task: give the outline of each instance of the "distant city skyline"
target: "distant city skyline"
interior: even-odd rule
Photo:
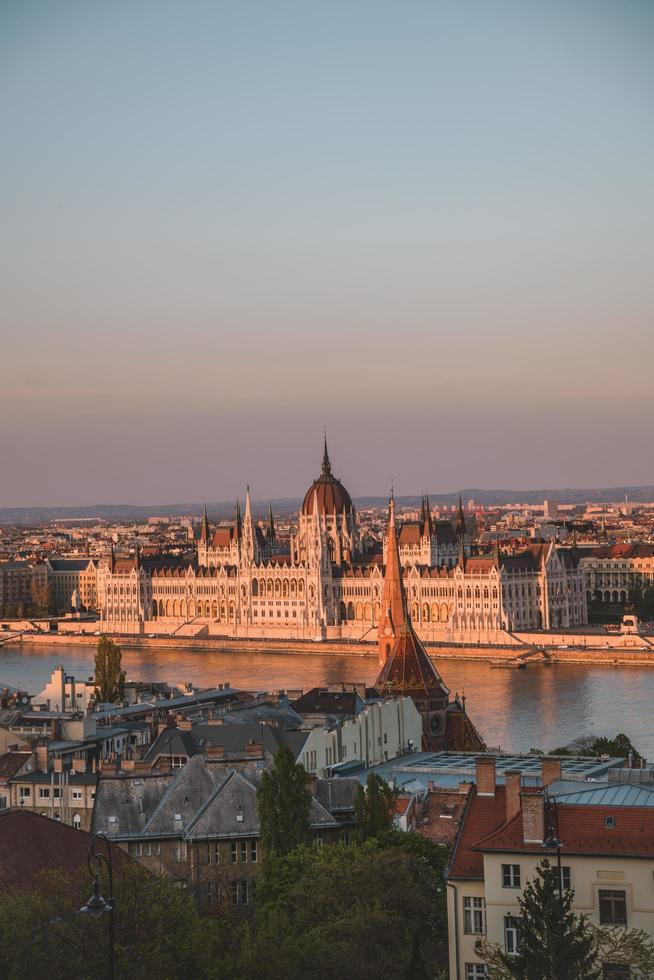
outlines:
[[[9,0],[0,8],[0,119],[3,129],[0,345],[0,507],[234,499],[249,481],[256,498],[296,497],[320,470],[323,425],[327,425],[333,468],[354,497],[383,494],[393,478],[401,494],[449,492],[458,487],[594,487],[651,484],[652,358],[654,351],[654,58],[654,4],[580,1],[528,4],[507,0],[401,5],[383,1],[349,4],[170,2],[26,4]]]

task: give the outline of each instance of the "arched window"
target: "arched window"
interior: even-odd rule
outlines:
[[[74,829],[81,830],[81,817],[79,813],[74,813],[72,820],[72,824]]]
[[[431,621],[435,623],[439,622],[439,607],[438,603],[432,603],[431,608]]]
[[[302,579],[298,580],[298,596],[302,596],[304,593],[304,582]]]
[[[430,622],[430,612],[428,604],[423,604],[422,615],[423,622]]]
[[[440,621],[443,623],[447,623],[449,619],[449,612],[448,607],[446,603],[442,603],[440,609]]]
[[[290,584],[290,593],[291,597],[295,597],[297,593],[297,583],[295,579],[291,579]]]
[[[252,584],[252,595],[256,597],[258,594],[259,589],[258,588],[258,581],[257,579],[253,579]]]
[[[418,622],[419,616],[419,609],[418,604],[414,602],[412,605],[412,611],[411,615],[414,622]]]
[[[282,589],[282,593],[283,597],[288,597],[289,593],[289,583],[288,579],[284,579],[283,582]]]
[[[267,596],[272,599],[274,592],[273,582],[272,579],[268,579],[267,582]]]
[[[347,620],[354,620],[355,616],[354,605],[350,600],[347,607]]]
[[[366,602],[364,606],[364,619],[369,623],[372,619],[372,607],[370,602]]]
[[[342,600],[339,605],[339,617],[342,623],[347,620],[347,610],[344,602]]]
[[[279,598],[281,595],[281,580],[279,579],[275,579],[275,583],[274,587],[275,591],[275,597]]]

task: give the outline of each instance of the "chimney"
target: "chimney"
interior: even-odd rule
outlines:
[[[261,758],[263,755],[263,745],[257,742],[251,741],[246,746],[245,752],[246,758]]]
[[[522,806],[523,826],[523,837],[524,843],[537,843],[542,844],[544,839],[544,805],[545,803],[543,794],[538,792],[521,792],[520,797]]]
[[[495,797],[496,775],[496,765],[494,757],[482,756],[476,758],[476,773],[477,795]]]
[[[207,759],[223,759],[225,755],[224,745],[207,745],[205,753]]]
[[[473,784],[469,781],[460,781],[457,790],[459,794],[464,795],[468,795],[470,791]]]
[[[36,763],[37,769],[41,772],[48,772],[48,747],[46,743],[45,745],[37,745],[36,752]]]
[[[72,766],[73,772],[80,773],[86,773],[87,762],[85,758],[80,758],[74,757],[72,760]]]
[[[57,773],[62,773],[64,770],[63,763],[63,759],[60,757],[58,757],[53,760],[53,771]]]
[[[520,800],[522,773],[518,770],[508,770],[504,772],[505,784],[506,810],[506,820],[509,821],[519,812],[521,807]]]
[[[547,787],[556,780],[560,780],[562,773],[561,760],[553,757],[543,757],[541,761],[541,773],[543,786]]]

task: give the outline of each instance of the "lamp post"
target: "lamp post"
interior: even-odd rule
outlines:
[[[114,951],[114,921],[115,899],[113,893],[112,853],[110,843],[105,834],[94,834],[89,847],[87,862],[89,871],[93,879],[93,893],[85,905],[80,909],[81,913],[89,914],[95,919],[99,919],[106,913],[109,917],[109,980],[114,980],[115,974]],[[100,892],[100,875],[104,868],[108,872],[109,895],[108,899],[103,898]],[[97,850],[95,845],[99,842],[104,842],[104,851]]]
[[[560,840],[559,831],[558,810],[556,798],[548,794],[545,800],[548,816],[548,837],[543,843],[544,848],[556,848],[557,858],[558,886],[561,909],[563,908],[563,881],[562,876],[561,853],[562,844]],[[551,818],[552,813],[554,817],[553,825]]]

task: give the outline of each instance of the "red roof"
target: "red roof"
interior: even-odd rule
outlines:
[[[558,836],[561,841],[563,855],[596,855],[630,857],[654,857],[654,809],[647,807],[620,807],[564,804],[558,803]],[[544,853],[542,843],[524,843],[522,816],[521,812],[506,822],[505,786],[497,785],[494,797],[481,796],[473,789],[451,860],[449,874],[450,878],[483,878],[483,853]],[[605,816],[613,816],[615,823],[613,827],[606,827]]]
[[[506,807],[504,786],[497,786],[495,796],[477,796],[476,786],[472,788],[467,809],[464,815],[459,836],[455,846],[450,864],[449,878],[472,878],[483,879],[483,853],[473,849],[480,840],[494,830],[499,829],[505,822]]]
[[[35,877],[45,871],[59,871],[74,876],[87,867],[87,858],[91,835],[46,817],[24,810],[9,809],[0,813],[0,889],[15,887],[30,888]],[[133,861],[124,851],[115,846],[112,851],[114,866]]]
[[[562,854],[611,855],[629,857],[654,857],[654,811],[648,807],[622,807],[558,804],[557,808],[558,814],[558,835],[562,845]],[[542,852],[542,844],[524,844],[522,813],[518,813],[514,818],[479,841],[477,846],[480,851],[501,851]],[[614,826],[607,828],[605,819],[608,815],[614,818]]]

